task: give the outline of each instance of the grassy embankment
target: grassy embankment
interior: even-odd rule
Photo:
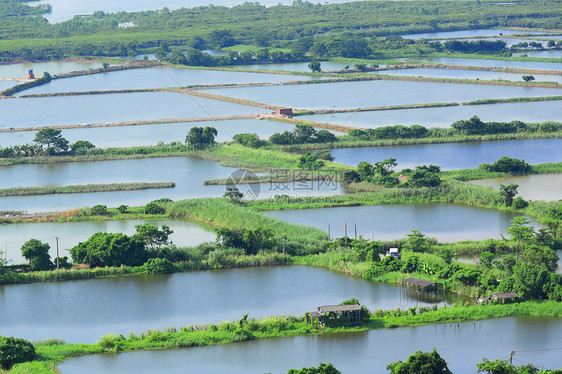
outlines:
[[[529,301],[523,303],[500,305],[455,306],[439,308],[413,308],[406,310],[375,310],[369,321],[358,327],[318,328],[306,322],[306,317],[282,316],[234,321],[214,324],[185,326],[179,329],[171,328],[164,331],[156,330],[149,330],[139,334],[130,333],[128,337],[114,334],[105,335],[100,341],[94,344],[73,344],[52,338],[35,344],[38,356],[35,361],[15,365],[9,373],[13,374],[34,373],[54,373],[58,364],[73,357],[108,352],[123,352],[143,350],[154,350],[173,349],[233,343],[261,339],[324,334],[349,333],[378,329],[425,325],[439,323],[456,323],[494,318],[522,316],[539,316],[562,317],[562,303]]]
[[[0,189],[0,197],[15,196],[26,196],[38,195],[61,194],[84,193],[119,191],[126,191],[150,189],[158,189],[171,188],[175,187],[175,182],[138,182],[136,183],[122,183],[100,184],[74,185],[67,186],[23,187],[17,187],[2,189]]]

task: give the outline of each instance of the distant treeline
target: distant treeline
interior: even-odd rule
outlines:
[[[552,29],[562,28],[562,3],[545,0],[526,0],[514,3],[507,7],[498,2],[472,2],[442,1],[437,4],[420,1],[369,1],[340,4],[314,4],[297,0],[290,6],[280,5],[268,7],[248,2],[231,8],[211,5],[187,9],[146,11],[132,13],[122,12],[110,14],[101,11],[51,25],[41,16],[50,9],[46,6],[33,7],[17,2],[0,2],[0,59],[46,59],[79,56],[117,55],[121,56],[143,54],[148,49],[160,48],[164,44],[200,49],[220,49],[239,44],[261,48],[280,49],[298,59],[293,52],[294,44],[305,38],[313,38],[315,45],[313,51],[324,56],[358,57],[378,52],[387,41],[379,37],[420,32],[430,32],[497,27],[528,27]],[[462,42],[440,47],[446,50],[468,51],[499,50],[501,43]],[[422,54],[433,49],[427,43],[408,41],[406,45],[413,45],[408,52]],[[121,28],[118,24],[131,23],[133,27]],[[388,44],[387,48],[395,48],[397,44]],[[305,40],[302,44],[311,44]]]

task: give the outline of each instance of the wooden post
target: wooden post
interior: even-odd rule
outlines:
[[[347,221],[344,226],[345,230],[345,242],[347,245]]]
[[[354,226],[355,232],[355,238],[357,241],[357,225],[355,222]]]
[[[332,240],[331,239],[330,230],[330,224],[328,224],[328,241]]]
[[[60,238],[56,237],[55,236],[56,240],[56,256],[57,254],[56,261],[57,270],[58,272],[60,268],[59,265],[59,248],[58,239]]]

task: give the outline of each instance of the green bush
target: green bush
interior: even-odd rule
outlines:
[[[167,259],[156,258],[152,258],[143,264],[143,266],[149,274],[158,274],[173,273],[176,269],[173,263]]]
[[[34,346],[27,340],[11,337],[0,337],[0,364],[3,369],[6,370],[10,369],[14,364],[21,363],[33,360],[35,358],[36,354]]]
[[[156,203],[155,202],[151,202],[146,205],[144,210],[145,212],[145,214],[152,214],[154,215],[163,214],[165,213],[165,209]]]

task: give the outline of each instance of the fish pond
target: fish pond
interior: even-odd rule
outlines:
[[[529,139],[522,140],[474,142],[412,145],[399,146],[345,148],[335,149],[331,151],[334,161],[349,165],[355,166],[362,161],[367,161],[372,163],[390,158],[396,158],[398,165],[395,169],[414,168],[418,165],[438,165],[444,170],[475,168],[484,163],[492,163],[504,156],[521,159],[531,164],[558,162],[562,161],[562,139]]]
[[[471,181],[470,183],[472,183],[483,186],[490,186],[499,190],[501,184],[508,185],[514,183],[518,185],[518,195],[528,200],[533,200],[556,201],[562,199],[562,174],[555,174],[533,175],[502,178]]]
[[[240,120],[216,120],[204,122],[192,122],[157,124],[133,126],[89,127],[66,129],[62,130],[62,136],[71,143],[81,140],[88,140],[97,147],[105,148],[110,147],[148,146],[155,145],[161,141],[167,143],[177,141],[183,143],[187,134],[192,127],[198,127],[213,126],[217,131],[216,142],[231,141],[234,135],[241,133],[254,133],[264,140],[278,132],[291,131],[295,126],[284,122],[252,119],[242,119]],[[13,132],[0,133],[0,146],[4,147],[9,146],[33,143],[36,132],[32,131],[19,131]]]
[[[177,69],[171,68],[143,68],[141,69],[132,69],[88,75],[54,80],[49,83],[23,91],[19,94],[32,94],[113,90],[128,89],[136,89],[191,86],[197,85],[236,84],[259,83],[270,83],[285,82],[293,80],[307,80],[311,77],[279,74],[253,73],[182,68]]]
[[[203,90],[205,92],[238,98],[242,98],[272,105],[307,109],[358,108],[413,104],[459,102],[478,100],[490,98],[497,99],[519,97],[550,96],[560,95],[562,90],[554,88],[521,87],[463,84],[407,81],[376,80],[365,81],[295,85],[288,85],[269,87],[244,87]]]
[[[60,222],[52,222],[0,225],[0,247],[3,251],[10,264],[17,264],[26,263],[26,260],[22,257],[20,249],[25,242],[31,239],[37,239],[50,245],[50,255],[52,259],[56,258],[56,237],[58,237],[60,257],[66,256],[70,259],[69,249],[81,242],[85,241],[96,232],[123,233],[129,235],[136,233],[135,226],[147,223],[157,226],[167,225],[174,231],[169,237],[170,242],[179,247],[193,246],[216,239],[216,233],[209,227],[188,221],[172,220],[124,220],[121,221]]]
[[[173,182],[177,185],[172,188],[143,190],[33,196],[13,196],[0,198],[0,210],[23,210],[29,213],[66,210],[74,208],[99,204],[115,207],[120,205],[139,206],[160,198],[169,198],[173,200],[201,197],[222,197],[228,186],[222,185],[203,185],[206,180],[226,178],[231,175],[240,176],[245,173],[234,168],[224,167],[214,162],[194,157],[165,157],[161,158],[133,159],[96,162],[85,162],[50,164],[34,164],[0,167],[0,188],[24,186],[58,186],[88,184],[145,182]],[[311,181],[303,183],[285,183],[265,182],[260,184],[242,185],[235,186],[248,197],[264,199],[283,194],[294,196],[323,196],[346,193],[338,182]]]
[[[444,297],[429,293],[418,296],[414,291],[399,287],[362,280],[314,267],[293,266],[289,267],[261,267],[179,273],[163,275],[139,275],[113,278],[0,286],[0,328],[3,334],[36,340],[52,337],[62,338],[72,342],[96,342],[103,335],[113,333],[126,335],[130,332],[139,333],[147,329],[175,327],[240,319],[245,313],[257,318],[275,315],[290,314],[301,315],[321,305],[337,304],[352,297],[357,298],[370,309],[393,309],[453,301],[452,296]]]
[[[533,123],[549,121],[559,121],[562,110],[562,101],[543,101],[539,102],[510,103],[479,105],[471,105],[425,108],[372,111],[323,114],[300,116],[296,118],[309,121],[329,123],[338,125],[365,128],[374,128],[393,125],[404,125],[408,126],[416,124],[428,127],[448,127],[457,120],[465,120],[477,115],[482,120],[488,122],[494,121],[505,122],[517,120],[529,123]]]
[[[465,240],[483,240],[489,238],[498,238],[505,233],[515,215],[511,212],[442,204],[409,204],[407,205],[388,205],[324,208],[277,211],[264,212],[265,215],[291,223],[316,227],[330,233],[331,238],[344,237],[346,228],[348,237],[355,237],[355,230],[366,239],[377,240],[390,240],[404,238],[413,230],[418,230],[427,236],[436,238],[439,242],[453,242]],[[539,223],[531,219],[531,226],[540,227]]]
[[[265,109],[176,93],[164,92],[143,92],[139,93],[128,93],[28,98],[21,98],[0,100],[0,111],[2,115],[2,122],[0,128],[9,128],[36,127],[58,125],[69,125],[93,123],[104,123],[130,121],[184,118],[195,118],[219,116],[256,114],[267,112]]]
[[[187,368],[193,372],[216,374],[228,373],[241,374],[285,373],[290,369],[315,366],[322,362],[331,363],[343,373],[369,374],[374,373],[386,373],[387,364],[400,360],[404,361],[417,350],[431,352],[434,347],[446,361],[450,370],[456,374],[474,374],[477,370],[476,365],[485,357],[492,361],[496,359],[505,359],[511,351],[515,351],[514,364],[531,363],[542,369],[560,369],[560,337],[562,333],[562,318],[512,317],[454,324],[444,324],[350,333],[268,339],[239,343],[171,350],[94,355],[72,359],[60,365],[63,374],[92,374],[96,373],[145,374],[160,372],[175,374],[185,373]]]

